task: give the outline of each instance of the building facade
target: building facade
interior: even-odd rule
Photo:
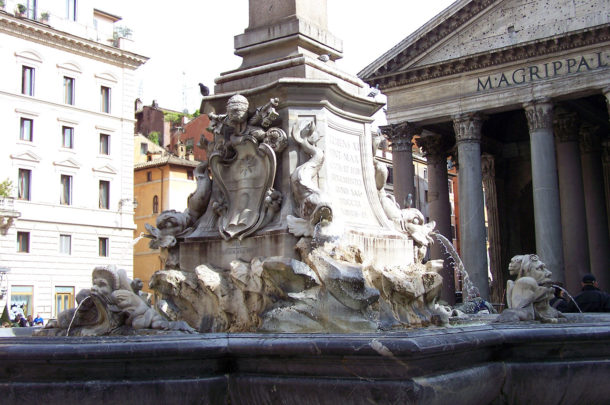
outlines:
[[[501,301],[508,276],[507,265],[515,254],[537,253],[553,273],[554,281],[564,283],[573,294],[580,290],[579,281],[584,274],[593,272],[604,289],[610,288],[610,263],[608,155],[609,135],[607,101],[610,94],[610,18],[607,1],[458,0],[444,11],[369,65],[358,75],[372,86],[378,85],[388,97],[388,123],[405,128],[399,136],[411,140],[414,127],[427,132],[434,146],[428,154],[445,159],[452,149],[457,154],[460,216],[460,252],[467,271],[483,297]],[[409,174],[395,167],[395,182],[409,182]],[[442,201],[444,208],[430,219],[446,218],[447,203]],[[488,260],[494,280],[489,291],[487,270]]]
[[[64,2],[40,1],[26,3],[27,13],[19,15],[16,1],[8,1],[0,15],[0,57],[3,67],[0,83],[0,113],[5,147],[0,163],[1,171],[13,184],[14,209],[21,215],[0,239],[0,258],[3,267],[8,267],[8,304],[20,306],[26,314],[39,314],[46,319],[55,317],[61,310],[75,306],[75,292],[91,286],[91,272],[96,265],[116,265],[132,275],[133,247],[133,129],[134,71],[145,62],[146,58],[121,48],[119,39],[113,36],[112,25],[121,18],[96,9],[90,0]]]

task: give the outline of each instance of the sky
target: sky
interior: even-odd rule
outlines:
[[[156,99],[160,108],[193,112],[199,107],[201,99],[198,83],[202,82],[213,90],[214,79],[224,72],[238,68],[242,59],[234,54],[233,37],[243,33],[248,24],[248,0],[174,0],[170,2],[158,0],[139,1],[105,0],[101,10],[123,17],[116,25],[129,27],[133,33],[134,51],[150,59],[136,71],[136,82],[137,96],[148,106]],[[328,30],[343,41],[343,58],[336,63],[339,68],[354,75],[451,4],[455,0],[328,0]]]

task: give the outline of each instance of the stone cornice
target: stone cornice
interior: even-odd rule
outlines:
[[[499,49],[480,53],[431,65],[410,68],[403,71],[394,71],[388,70],[384,72],[379,71],[362,79],[371,86],[378,86],[382,90],[442,77],[454,75],[509,63],[552,54],[606,42],[610,40],[610,24],[600,25],[562,35],[546,38]],[[398,65],[393,67],[398,69]]]
[[[113,47],[105,45],[64,32],[56,30],[45,24],[42,24],[32,20],[13,17],[6,13],[0,13],[0,32],[62,50],[67,52],[76,53],[87,57],[96,59],[119,66],[126,66],[130,68],[135,69],[147,61],[148,58],[140,55]]]

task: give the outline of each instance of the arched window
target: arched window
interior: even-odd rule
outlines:
[[[159,211],[159,202],[158,197],[156,194],[153,198],[153,213],[158,213]]]

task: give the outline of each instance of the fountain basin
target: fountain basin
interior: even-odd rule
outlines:
[[[86,403],[211,404],[384,404],[388,403],[465,404],[559,404],[605,403],[610,396],[610,314],[567,314],[569,323],[557,324],[521,323],[434,328],[375,334],[214,334],[73,338],[47,337],[17,337],[0,339],[0,396],[5,404],[37,403],[43,397],[46,404]]]

